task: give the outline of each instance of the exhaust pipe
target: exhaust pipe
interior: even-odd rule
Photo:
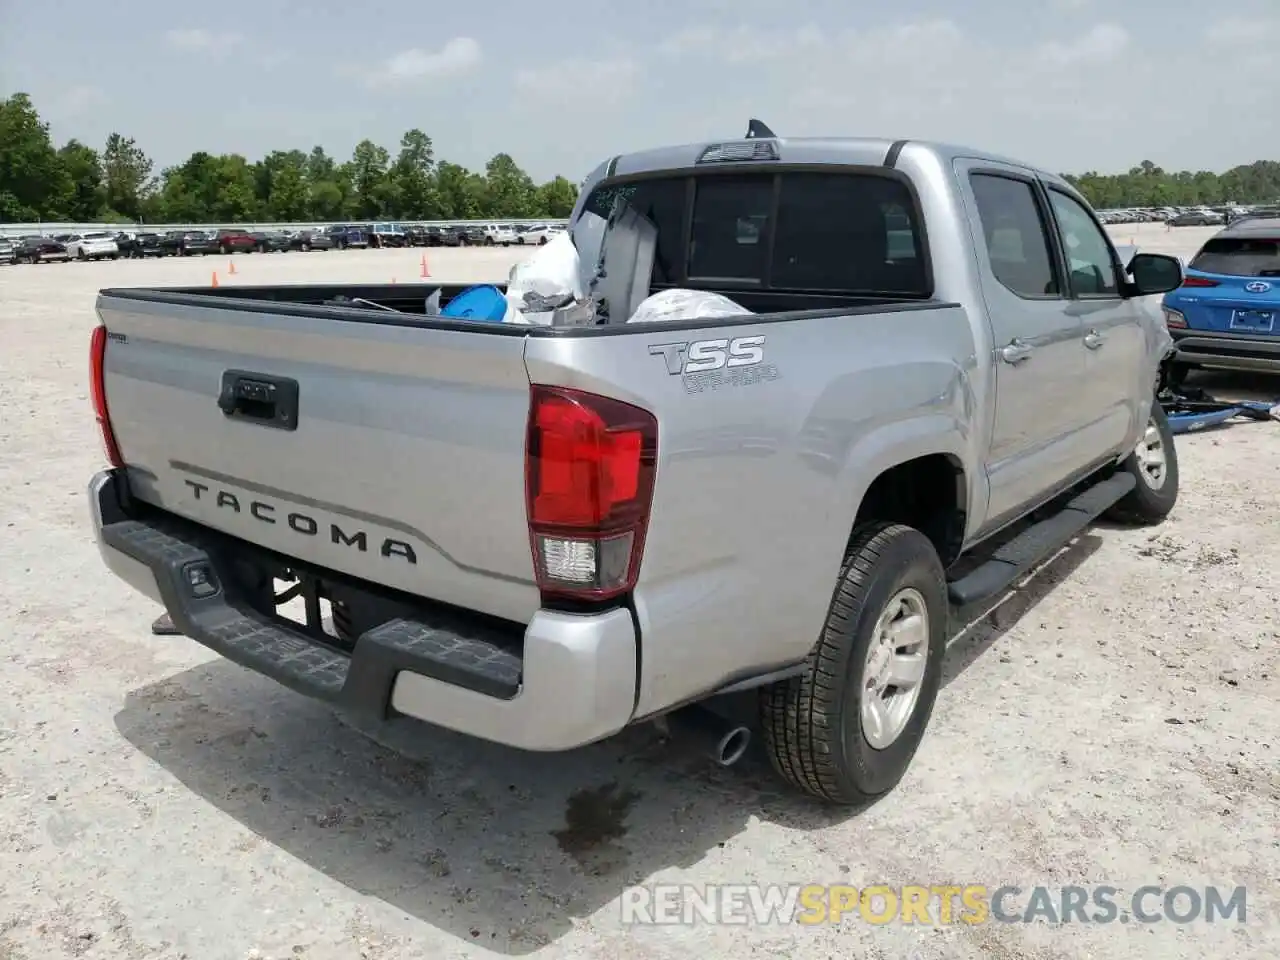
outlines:
[[[718,766],[729,767],[737,763],[745,754],[751,742],[751,732],[748,727],[723,717],[703,707],[695,705],[680,709],[663,718],[671,735],[695,741],[702,752],[708,755]]]

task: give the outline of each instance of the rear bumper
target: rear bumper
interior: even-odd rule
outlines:
[[[1280,372],[1280,337],[1261,337],[1245,334],[1188,330],[1170,330],[1177,362],[1190,363],[1212,368],[1245,371]]]
[[[403,715],[516,748],[538,751],[568,750],[619,732],[633,715],[637,676],[637,644],[631,612],[623,609],[587,616],[539,610],[520,637],[503,636],[488,622],[459,613],[392,620],[362,633],[349,652],[318,640],[303,628],[255,609],[238,592],[230,566],[237,560],[252,560],[256,548],[170,515],[144,511],[132,505],[120,470],[97,473],[88,488],[94,534],[105,565],[124,582],[164,606],[181,632],[227,658],[344,711],[375,721]]]

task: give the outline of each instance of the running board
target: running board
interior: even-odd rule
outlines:
[[[1132,490],[1136,484],[1136,478],[1130,472],[1118,472],[1077,495],[1059,512],[1033,525],[1002,546],[983,564],[963,577],[948,584],[949,598],[954,607],[967,608],[1005,592],[1069,542],[1083,532],[1102,514]]]

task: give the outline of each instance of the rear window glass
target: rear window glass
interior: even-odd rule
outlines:
[[[584,212],[606,218],[619,198],[658,226],[658,242],[653,279],[655,285],[674,284],[686,277],[690,285],[745,284],[764,289],[928,297],[931,292],[923,249],[923,237],[910,193],[902,182],[888,177],[851,173],[786,172],[775,174],[706,174],[695,177],[694,202],[689,210],[686,178],[659,179],[597,188],[584,204]]]
[[[1219,238],[1208,241],[1188,266],[1198,271],[1236,276],[1271,277],[1280,277],[1280,237],[1272,238],[1239,238]]]
[[[606,220],[619,199],[658,227],[653,283],[673,283],[677,281],[682,260],[681,249],[686,201],[686,179],[657,179],[628,184],[601,187],[594,191],[584,206],[585,211]]]
[[[923,295],[930,293],[921,242],[910,195],[903,183],[886,177],[814,174],[793,174],[782,179],[771,283],[775,287],[829,291],[843,290]]]

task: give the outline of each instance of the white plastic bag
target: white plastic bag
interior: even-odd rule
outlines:
[[[582,299],[584,294],[580,272],[579,254],[569,233],[557,233],[526,260],[514,266],[510,272],[508,292],[521,296],[526,293],[534,293],[546,297],[570,297],[576,300]]]
[[[725,296],[712,292],[682,289],[669,289],[652,295],[642,301],[637,309],[627,322],[649,322],[747,315],[752,312]]]
[[[514,266],[510,273],[506,296],[509,308],[504,322],[543,325],[551,324],[555,316],[555,310],[546,308],[548,304],[570,304],[582,302],[585,298],[580,269],[580,259],[570,233],[558,233],[552,235],[546,244],[542,245],[526,260]],[[526,294],[538,300],[540,309],[529,309]]]

